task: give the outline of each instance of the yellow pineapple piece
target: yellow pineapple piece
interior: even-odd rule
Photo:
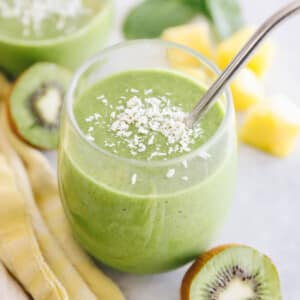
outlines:
[[[164,31],[161,37],[164,40],[175,42],[191,48],[195,50],[211,60],[214,56],[214,50],[210,33],[209,26],[207,23],[203,22],[202,23],[190,24],[174,27],[169,28]],[[170,61],[173,66],[183,66],[192,67],[199,66],[199,61],[192,55],[187,54],[186,52],[178,49],[170,49],[168,54]]]
[[[255,74],[251,69],[245,68],[238,74],[235,80],[231,83],[231,88],[234,104],[236,111],[242,111],[246,110],[255,104],[259,103],[264,97],[264,86],[262,82]]]
[[[226,67],[234,57],[238,53],[248,40],[254,32],[254,29],[250,27],[245,27],[236,33],[232,36],[222,42],[217,46],[216,55],[216,62],[221,69],[225,69]],[[268,40],[259,47],[256,53],[250,60],[247,65],[249,68],[259,76],[263,76],[271,64],[274,53],[275,47],[273,41]]]
[[[241,128],[240,135],[241,140],[246,143],[265,151],[277,156],[282,157],[288,155],[293,149],[297,138],[300,133],[300,110],[293,102],[289,101],[286,96],[282,95],[283,96],[278,96],[267,102],[254,106],[248,113],[244,123]]]

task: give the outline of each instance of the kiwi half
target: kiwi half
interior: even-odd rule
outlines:
[[[60,114],[66,91],[72,76],[71,72],[60,66],[50,63],[39,63],[34,65],[22,74],[17,80],[12,90],[8,103],[8,113],[11,124],[17,135],[34,147],[47,150],[56,149],[58,144],[58,134],[60,119]]]
[[[277,300],[281,299],[280,284],[278,273],[275,267],[270,259],[256,250],[247,246],[237,245],[225,245],[211,250],[200,257],[196,261],[187,272],[182,282],[181,291],[181,300]]]

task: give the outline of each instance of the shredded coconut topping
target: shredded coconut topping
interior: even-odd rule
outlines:
[[[40,35],[42,34],[42,27],[44,22],[51,17],[57,17],[55,28],[60,31],[66,30],[66,21],[69,19],[74,19],[84,15],[88,15],[92,12],[82,3],[82,0],[63,0],[65,1],[57,0],[0,0],[0,17],[8,19],[16,19],[23,25],[23,35],[26,36],[31,34]]]
[[[107,130],[110,134],[104,142],[104,146],[108,148],[115,153],[119,153],[120,149],[127,148],[132,157],[136,157],[140,153],[145,153],[144,155],[149,160],[161,157],[166,160],[168,156],[180,153],[191,152],[191,145],[195,144],[197,139],[203,135],[203,131],[198,123],[192,130],[186,125],[185,120],[187,113],[182,110],[182,107],[171,104],[171,99],[165,95],[156,97],[152,96],[153,90],[149,89],[140,92],[134,88],[126,89],[125,93],[132,93],[126,97],[123,96],[112,103],[117,103],[114,107],[104,95],[97,96],[96,100],[101,101],[103,105],[107,107],[109,119],[103,118],[101,114],[97,112],[85,118],[85,120],[89,125],[86,136],[93,137],[94,129],[97,125],[103,129]],[[185,160],[182,165],[187,169],[187,163]],[[119,141],[112,144],[112,140]]]

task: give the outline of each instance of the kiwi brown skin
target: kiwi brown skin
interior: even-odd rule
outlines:
[[[5,101],[8,96],[10,95],[13,84],[13,83],[0,69],[0,102],[3,101]]]
[[[6,69],[1,66],[0,67],[0,73],[1,73],[6,77],[9,82],[15,82],[13,81],[17,78],[15,76]]]
[[[190,300],[190,288],[194,278],[197,275],[210,259],[227,249],[238,246],[242,246],[238,244],[224,244],[226,245],[219,246],[212,249],[202,255],[200,255],[188,270],[185,275],[182,281],[180,293],[181,295],[181,300]]]

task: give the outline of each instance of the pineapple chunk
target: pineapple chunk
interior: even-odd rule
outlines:
[[[191,48],[195,50],[211,60],[214,56],[214,50],[210,36],[210,32],[208,24],[204,22],[196,24],[190,24],[174,27],[169,28],[164,31],[161,37],[164,40],[175,42]],[[168,55],[169,53],[169,59],[173,66],[179,66],[194,67],[199,66],[199,61],[194,56],[189,54],[182,50],[178,49],[170,49]]]
[[[246,110],[253,105],[259,103],[264,97],[264,87],[262,82],[255,74],[251,69],[245,68],[238,74],[236,78],[231,85],[231,88],[234,104],[236,111],[242,111]]]
[[[240,137],[242,141],[253,146],[277,156],[282,157],[288,155],[293,149],[297,138],[300,133],[300,110],[294,103],[289,101],[286,96],[282,95],[273,98],[273,99],[265,103],[254,106],[248,113],[240,132]]]
[[[249,27],[245,27],[224,41],[220,43],[217,47],[216,54],[216,62],[221,69],[225,69],[230,62],[234,57],[241,49],[251,36],[254,32],[254,29]],[[259,76],[263,76],[271,64],[274,52],[275,47],[272,41],[268,40],[261,46],[249,61],[247,66],[254,72]]]

